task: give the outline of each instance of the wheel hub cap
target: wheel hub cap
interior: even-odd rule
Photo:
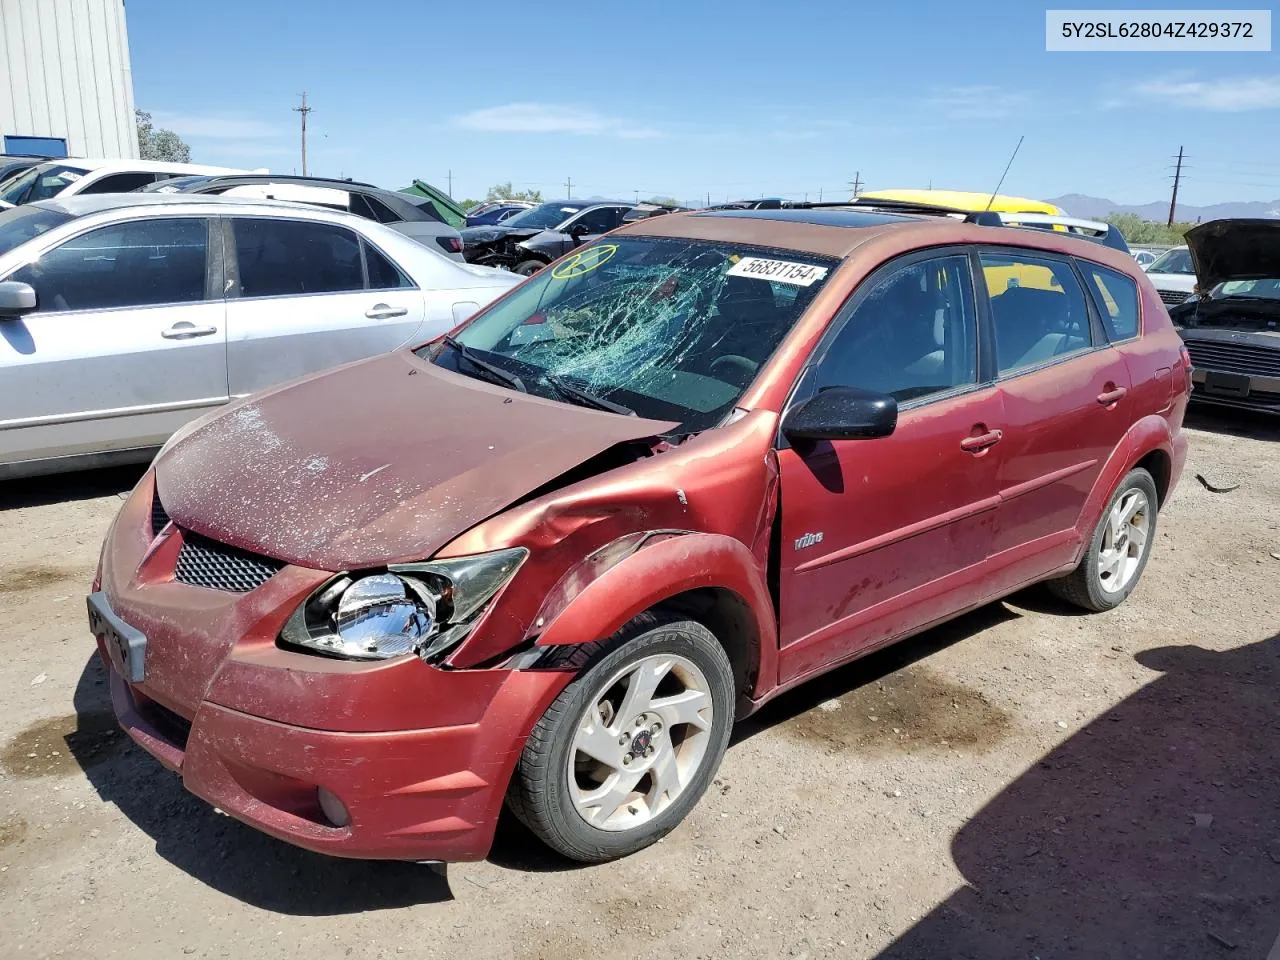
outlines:
[[[709,746],[714,711],[708,681],[700,669],[685,657],[664,654],[647,657],[620,669],[598,689],[580,718],[568,759],[568,779],[571,804],[586,823],[603,830],[622,831],[640,827],[669,807],[683,792],[699,771]]]

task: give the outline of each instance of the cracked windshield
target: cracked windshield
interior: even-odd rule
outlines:
[[[677,433],[695,432],[720,423],[828,278],[837,261],[805,254],[681,239],[620,238],[591,246],[537,276],[460,332],[456,340],[424,348],[423,355],[457,372],[571,403],[682,424]]]

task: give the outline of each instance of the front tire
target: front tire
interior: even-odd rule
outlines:
[[[644,849],[674,829],[701,798],[721,762],[732,730],[735,694],[733,669],[722,646],[704,626],[692,621],[649,613],[642,615],[609,640],[545,712],[532,731],[518,763],[508,795],[508,804],[517,817],[548,846],[567,858],[583,862],[604,862]]]
[[[525,277],[531,276],[547,265],[541,261],[532,259],[521,262],[517,265],[514,272]]]
[[[1066,577],[1049,582],[1048,586],[1058,597],[1090,611],[1101,612],[1112,609],[1124,601],[1136,586],[1148,561],[1155,538],[1158,504],[1157,488],[1149,471],[1136,467],[1126,475],[1110,498],[1080,565]]]

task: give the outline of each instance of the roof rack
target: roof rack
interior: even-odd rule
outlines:
[[[1059,226],[1065,228],[1068,233],[1103,244],[1128,254],[1129,248],[1121,232],[1107,223],[1059,215],[983,211],[969,214],[966,218],[966,222],[987,226],[1008,226],[1050,230]]]

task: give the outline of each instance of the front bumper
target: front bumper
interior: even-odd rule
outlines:
[[[275,722],[205,701],[189,719],[160,705],[118,674],[100,641],[98,650],[109,671],[113,706],[122,728],[137,744],[182,778],[186,789],[234,817],[278,839],[315,852],[354,858],[459,861],[484,859],[488,852],[511,772],[532,726],[567,681],[564,673],[509,672],[477,723],[432,728],[362,733],[324,731]],[[339,799],[348,813],[348,824],[335,825],[320,806],[318,790],[323,787]]]
[[[1212,328],[1194,328],[1181,332],[1194,366],[1192,400],[1208,404],[1280,414],[1280,340],[1272,333]]]
[[[96,622],[98,652],[109,671],[113,705],[122,728],[140,746],[181,777],[186,788],[236,818],[275,837],[310,850],[347,857],[448,861],[481,859],[487,854],[512,770],[533,725],[571,678],[569,673],[499,669],[451,670],[430,665],[413,656],[371,663],[338,660],[280,649],[274,640],[284,620],[325,574],[287,566],[247,593],[238,593],[177,582],[173,570],[185,534],[170,523],[154,533],[152,475],[146,476],[123,507],[105,543],[99,577],[101,593],[90,604],[103,612]],[[140,636],[141,665],[108,646],[108,635],[122,629]],[[322,787],[342,803],[347,816],[334,819],[320,805]],[[116,664],[127,664],[134,678],[126,679]]]

